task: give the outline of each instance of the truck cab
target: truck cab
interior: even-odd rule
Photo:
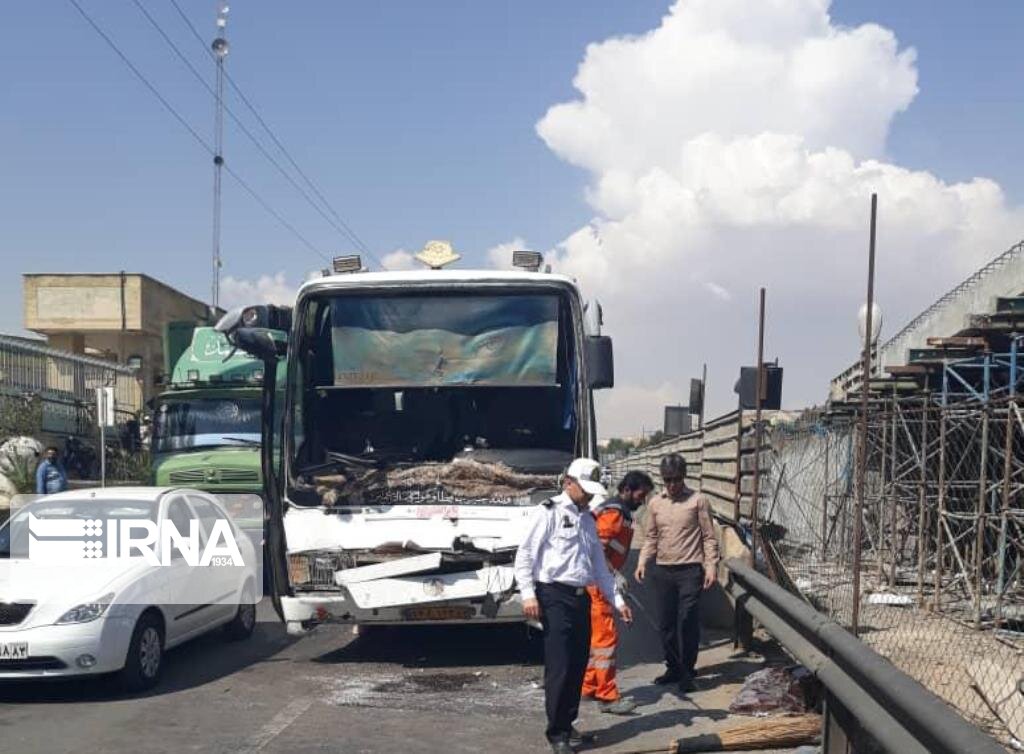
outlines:
[[[299,633],[325,620],[359,624],[449,622],[524,621],[511,565],[532,509],[559,491],[561,473],[574,457],[597,452],[592,389],[612,386],[611,341],[600,334],[599,307],[585,305],[575,281],[565,276],[533,271],[473,271],[433,269],[413,272],[359,272],[331,275],[306,283],[297,295],[287,349],[281,454],[276,460],[264,447],[268,504],[268,554],[276,606],[291,633]],[[233,340],[272,364],[278,350],[256,329],[234,331]]]
[[[190,344],[176,361],[168,386],[153,400],[151,445],[153,461],[152,483],[157,486],[188,486],[216,494],[232,514],[238,524],[251,533],[258,543],[262,541],[262,506],[263,484],[260,453],[262,430],[262,396],[265,368],[262,361],[233,347],[223,334],[210,327],[198,327],[193,331]]]

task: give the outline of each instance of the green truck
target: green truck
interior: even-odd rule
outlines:
[[[262,501],[263,488],[260,457],[261,431],[261,399],[264,370],[263,362],[231,346],[223,334],[210,327],[197,327],[192,331],[191,341],[176,359],[166,389],[153,401],[151,447],[153,462],[153,484],[159,486],[186,486],[217,494],[239,525],[253,536],[262,538]],[[278,371],[278,383],[283,389],[284,369]]]

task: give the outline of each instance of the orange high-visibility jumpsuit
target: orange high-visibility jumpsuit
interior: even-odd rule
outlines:
[[[611,702],[621,697],[615,681],[616,673],[616,662],[615,653],[617,641],[614,606],[607,601],[596,586],[591,585],[587,588],[591,598],[591,641],[590,656],[582,690],[583,696],[592,697],[600,701]],[[598,534],[604,545],[606,560],[613,569],[620,572],[625,564],[633,535],[633,521],[629,509],[615,497],[596,507],[592,512],[596,520]]]

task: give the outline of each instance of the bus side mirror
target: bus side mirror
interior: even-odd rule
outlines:
[[[614,388],[614,365],[612,339],[608,336],[588,336],[584,339],[589,388],[594,389]]]
[[[287,341],[281,338],[279,331],[275,338],[275,332],[266,328],[241,327],[234,330],[229,336],[233,345],[245,352],[265,362],[275,362],[287,353]]]

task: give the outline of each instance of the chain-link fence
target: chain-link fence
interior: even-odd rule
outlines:
[[[1024,740],[1024,600],[1020,572],[1024,543],[1024,505],[1020,494],[1024,480],[1024,417],[1016,400],[943,406],[927,396],[873,400],[867,424],[860,538],[856,537],[859,432],[856,417],[815,416],[769,429],[770,462],[763,472],[765,541],[790,583],[813,605],[850,628],[877,651],[1009,746]],[[854,566],[860,545],[859,600],[855,600]]]
[[[759,476],[759,565],[779,582],[858,635],[866,643],[946,701],[960,713],[1014,749],[1024,738],[1024,582],[1024,400],[1004,399],[942,406],[938,395],[918,394],[911,397],[872,397],[868,413],[863,472],[859,473],[859,416],[818,411],[765,413],[761,463],[754,452],[753,413],[734,413],[709,422],[702,431],[664,441],[608,463],[614,479],[631,469],[645,470],[657,479],[658,461],[669,452],[678,452],[688,459],[689,485],[706,493],[720,518],[749,526],[753,474]],[[863,478],[859,537],[857,527],[859,479]],[[859,557],[860,584],[853,575]]]
[[[7,435],[47,433],[53,435],[92,436],[95,431],[96,387],[110,387],[114,389],[117,419],[119,424],[138,414],[142,407],[142,389],[134,371],[128,367],[93,358],[71,354],[16,338],[0,336],[0,426],[0,432]]]

